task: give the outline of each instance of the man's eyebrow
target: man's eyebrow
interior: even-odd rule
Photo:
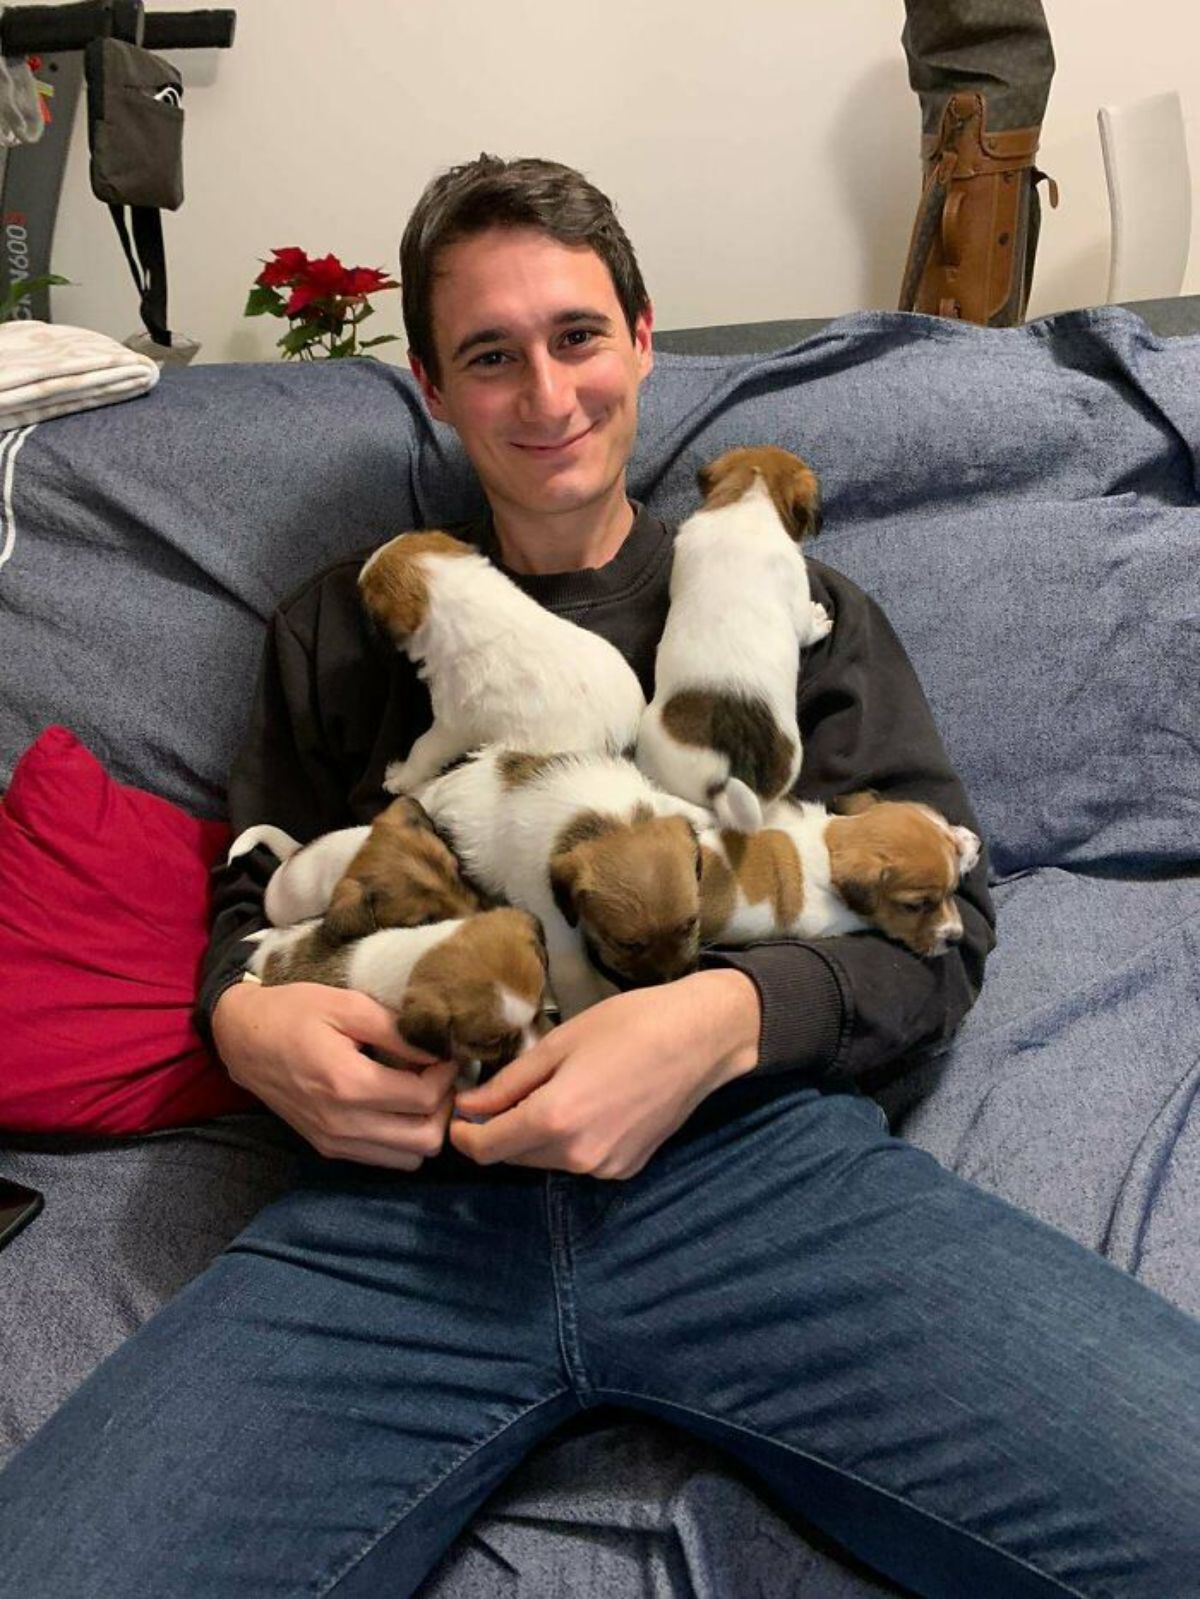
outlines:
[[[611,330],[612,320],[607,314],[594,308],[582,307],[563,310],[555,314],[551,321],[552,327],[558,328],[585,322],[600,325],[606,331]],[[452,359],[457,360],[474,348],[504,342],[512,336],[509,329],[497,326],[477,330],[466,336],[454,350]]]

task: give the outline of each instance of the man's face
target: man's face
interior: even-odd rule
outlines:
[[[433,334],[441,371],[436,385],[413,357],[413,368],[434,418],[454,426],[496,512],[528,516],[576,511],[603,500],[622,480],[636,432],[638,388],[652,366],[650,313],[639,318],[632,339],[607,266],[589,247],[567,247],[530,229],[489,231],[451,245],[440,257],[432,300]]]

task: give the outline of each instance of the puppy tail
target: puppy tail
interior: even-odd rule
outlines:
[[[730,777],[723,784],[715,786],[709,792],[709,799],[722,829],[742,833],[754,833],[761,829],[763,822],[762,808],[758,796],[746,783],[735,777]]]

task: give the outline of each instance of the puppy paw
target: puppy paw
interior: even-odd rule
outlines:
[[[810,642],[815,644],[829,635],[834,625],[833,620],[826,608],[820,602],[812,602],[811,606],[810,637]]]
[[[408,775],[408,761],[399,760],[389,763],[385,770],[383,788],[387,793],[398,796],[407,793],[410,785]]]

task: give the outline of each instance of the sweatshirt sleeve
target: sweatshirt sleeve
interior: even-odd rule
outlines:
[[[754,980],[762,1002],[759,1072],[794,1071],[828,1085],[851,1082],[870,1090],[899,1075],[908,1056],[951,1037],[979,993],[987,955],[994,945],[994,913],[987,889],[986,848],[956,895],[964,926],[963,940],[942,956],[923,958],[875,931],[808,941],[769,940],[744,948],[706,951],[703,965],[736,967]],[[822,801],[863,788],[875,789],[885,798],[923,801],[943,813],[951,823],[979,830],[963,787],[949,762],[916,675],[896,635],[879,607],[844,577],[810,561],[813,595],[834,612],[835,624],[830,637],[804,656],[797,713],[805,752],[796,797]]]
[[[366,818],[353,812],[354,793],[381,792],[377,778],[365,780],[390,683],[380,655],[372,671],[372,644],[358,608],[353,582],[342,572],[312,582],[275,614],[268,626],[258,679],[244,737],[232,767],[228,790],[230,817],[234,840],[250,827],[269,823],[302,844],[327,831]],[[249,949],[243,942],[249,934],[267,925],[263,904],[266,886],[280,858],[262,842],[212,871],[211,937],[201,968],[195,1021],[210,1047],[212,1010],[225,990],[240,979]]]

